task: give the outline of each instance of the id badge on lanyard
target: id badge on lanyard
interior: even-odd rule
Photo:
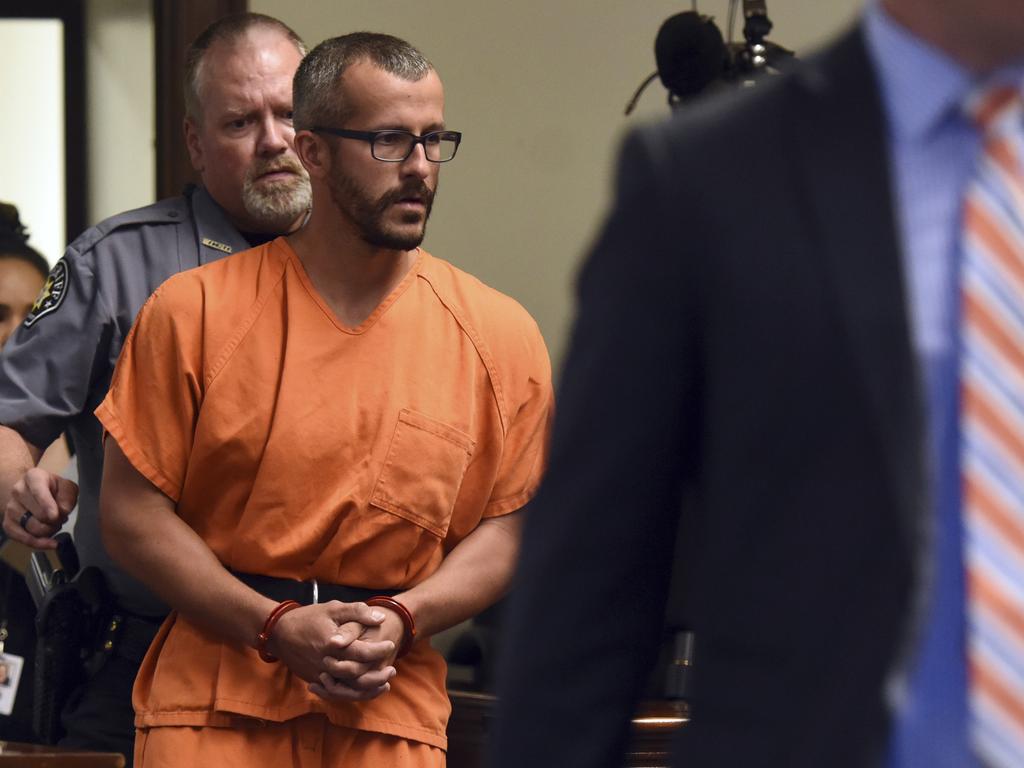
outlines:
[[[8,716],[12,713],[24,663],[24,658],[6,652],[4,646],[8,636],[7,621],[0,622],[0,715]]]

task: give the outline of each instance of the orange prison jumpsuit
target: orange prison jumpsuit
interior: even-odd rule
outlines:
[[[358,328],[343,327],[318,294],[284,238],[168,279],[145,305],[123,349],[108,396],[95,413],[137,470],[177,503],[177,513],[200,535],[225,566],[238,571],[380,589],[405,589],[425,579],[481,519],[520,510],[535,493],[544,464],[553,401],[547,352],[537,326],[520,305],[422,250],[409,274]],[[149,650],[134,687],[139,765],[161,765],[156,753],[180,756],[196,725],[248,729],[318,713],[336,726],[365,734],[385,734],[435,750],[434,759],[409,765],[435,765],[445,747],[448,713],[444,660],[424,640],[400,661],[391,691],[368,703],[327,702],[313,695],[283,664],[263,664],[251,648],[233,646],[173,613]]]

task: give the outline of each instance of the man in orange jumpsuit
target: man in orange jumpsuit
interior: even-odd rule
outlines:
[[[306,226],[297,233],[168,280],[144,307],[123,352],[108,396],[96,413],[108,432],[101,512],[105,541],[113,555],[175,608],[144,660],[135,688],[138,765],[295,765],[442,766],[448,713],[443,661],[424,638],[473,615],[500,596],[510,579],[518,546],[521,511],[536,490],[543,467],[552,402],[549,359],[537,326],[517,303],[419,248],[437,186],[440,163],[453,159],[462,135],[444,127],[442,83],[430,63],[410,44],[386,35],[359,33],[323,42],[302,62],[294,83],[296,151],[311,176],[314,209]]]

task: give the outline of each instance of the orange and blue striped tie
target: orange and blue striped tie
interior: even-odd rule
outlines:
[[[993,768],[1024,767],[1024,166],[1024,112],[1019,92],[1009,87],[983,90],[970,101],[969,112],[982,134],[982,148],[965,196],[961,275],[961,472],[965,544],[968,687],[971,744],[979,758]]]

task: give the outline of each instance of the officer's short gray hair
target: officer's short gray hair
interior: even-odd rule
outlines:
[[[367,60],[377,67],[404,80],[415,82],[426,76],[434,68],[422,53],[406,41],[387,34],[364,32],[357,32],[326,40],[315,47],[304,59],[296,72],[293,84],[293,123],[296,130],[306,130],[316,127],[341,127],[351,117],[352,107],[346,103],[342,89],[338,88],[339,80],[347,69],[357,62]]]
[[[279,32],[293,44],[302,56],[307,52],[306,45],[299,35],[282,21],[265,14],[246,12],[226,16],[212,23],[191,43],[186,52],[184,79],[184,98],[187,118],[199,120],[202,114],[203,66],[207,52],[217,42],[229,44],[241,38],[254,28],[263,28]]]

